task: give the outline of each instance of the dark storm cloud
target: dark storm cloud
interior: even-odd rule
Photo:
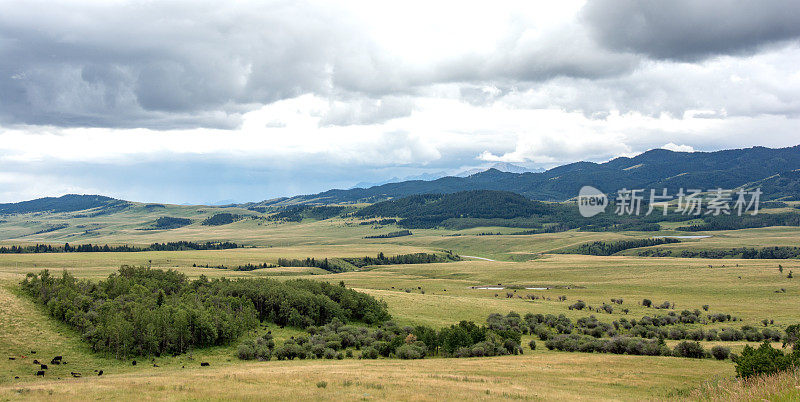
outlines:
[[[240,114],[252,103],[266,103],[311,91],[325,91],[329,62],[326,51],[344,30],[328,32],[333,15],[298,8],[291,3],[276,3],[251,9],[233,7],[221,9],[212,4],[196,2],[114,6],[103,4],[76,6],[46,3],[21,2],[14,4],[6,3],[0,18],[0,116],[5,122],[65,126],[145,127],[162,128],[197,126],[230,128],[238,125]]]
[[[800,8],[795,0],[711,0],[707,1],[687,0],[666,1],[658,0],[633,1],[627,0],[599,0],[588,2],[582,11],[582,16],[600,44],[617,51],[630,51],[647,55],[656,59],[697,60],[720,54],[740,54],[752,52],[766,45],[800,38]]]
[[[526,25],[520,21],[501,42],[493,54],[459,56],[420,64],[393,55],[372,40],[362,23],[343,9],[290,1],[259,3],[154,2],[150,3],[60,3],[29,1],[5,1],[0,20],[0,123],[65,126],[173,128],[194,127],[234,128],[240,123],[242,113],[271,102],[310,93],[333,98],[362,96],[350,110],[339,110],[322,124],[369,124],[409,114],[412,106],[406,101],[373,101],[390,96],[412,96],[417,88],[438,83],[458,82],[515,81],[540,81],[559,76],[594,78],[626,73],[637,65],[637,58],[596,48],[584,32],[568,28],[532,43],[525,40]]]

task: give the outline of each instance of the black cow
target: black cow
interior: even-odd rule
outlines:
[[[98,376],[102,376],[103,374],[103,370],[99,370],[98,372]]]
[[[81,377],[81,373],[73,372],[71,372],[71,375],[75,378],[79,378]]]
[[[137,365],[137,364],[136,360],[133,360],[132,363],[133,366]]]
[[[17,358],[13,357],[10,357],[7,359],[11,360],[15,360]]]
[[[55,364],[56,365],[61,364],[63,357],[61,356],[56,356],[51,360],[51,364]]]
[[[40,368],[43,370],[47,370],[48,368],[49,367],[45,364],[40,364]]]
[[[45,375],[45,371],[41,370],[36,372],[36,376],[43,376]]]
[[[204,367],[209,366],[211,365],[207,362],[201,362],[201,367]]]
[[[34,359],[33,362],[33,364],[40,364],[40,362],[38,360]]]

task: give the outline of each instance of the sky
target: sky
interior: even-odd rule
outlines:
[[[427,174],[451,174],[504,161],[530,168],[546,168],[582,160],[600,162],[657,148],[688,152],[760,146],[783,147],[800,143],[800,6],[794,1],[645,0],[448,2],[303,1],[80,1],[0,0],[0,203],[70,193],[101,194],[134,201],[181,203],[247,202]]]

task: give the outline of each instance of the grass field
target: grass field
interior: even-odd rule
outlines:
[[[392,227],[374,228],[340,219],[290,224],[248,220],[220,227],[191,226],[167,231],[143,231],[131,228],[130,217],[105,217],[104,228],[83,237],[54,232],[18,237],[7,231],[4,245],[43,242],[134,244],[180,240],[232,240],[252,247],[234,250],[118,253],[0,254],[0,399],[38,399],[53,397],[72,399],[230,399],[298,399],[302,398],[427,400],[432,399],[538,399],[614,400],[691,398],[700,388],[733,378],[733,362],[716,360],[553,352],[540,347],[521,356],[464,359],[303,361],[240,362],[234,355],[235,345],[200,350],[177,357],[161,357],[136,365],[91,352],[73,330],[47,316],[44,309],[20,293],[17,283],[29,272],[66,269],[80,278],[102,279],[124,264],[176,269],[192,277],[273,276],[277,278],[304,277],[346,284],[385,300],[395,320],[402,324],[424,324],[439,327],[465,320],[483,322],[489,313],[562,313],[573,319],[590,314],[566,308],[579,299],[598,306],[614,297],[625,300],[612,314],[596,314],[600,320],[610,322],[625,316],[620,309],[629,308],[629,318],[660,313],[640,306],[642,298],[675,303],[677,310],[710,306],[709,312],[729,313],[743,319],[742,324],[758,324],[763,319],[773,319],[779,328],[800,321],[800,283],[778,272],[777,264],[800,274],[800,260],[715,260],[621,256],[602,257],[546,253],[588,241],[650,237],[652,233],[599,233],[567,232],[558,234],[479,236],[479,232],[510,232],[509,228],[482,228],[456,232],[440,230],[414,230],[414,236],[389,239],[363,239],[364,235],[391,232]],[[314,258],[431,252],[440,250],[492,259],[433,264],[381,266],[362,271],[333,274],[314,268],[270,268],[243,272],[191,266],[208,264],[229,266],[276,261],[278,257]],[[698,247],[721,247],[799,245],[800,230],[769,228],[709,233],[714,236],[667,246]],[[34,378],[33,358],[44,361],[61,354],[69,365],[52,367],[45,378]],[[296,330],[271,327],[279,340],[297,334]],[[472,289],[485,285],[539,288],[510,290]],[[740,350],[746,342],[725,343],[735,351]],[[70,371],[82,372],[84,378],[71,378]],[[528,293],[543,297],[533,301],[524,298]],[[104,376],[92,375],[95,369],[104,369]],[[201,360],[212,366],[199,368]]]

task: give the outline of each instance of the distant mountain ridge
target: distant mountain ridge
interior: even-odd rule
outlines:
[[[533,200],[546,201],[563,201],[575,197],[582,186],[591,185],[607,193],[613,193],[622,188],[634,189],[667,188],[672,195],[678,188],[707,190],[719,187],[727,189],[760,187],[764,193],[763,199],[800,200],[800,145],[777,149],[758,147],[710,152],[676,152],[663,149],[650,150],[632,158],[620,157],[604,163],[578,162],[567,164],[542,172],[512,173],[493,168],[464,177],[444,177],[434,180],[412,180],[373,186],[368,188],[334,189],[315,194],[276,198],[264,201],[232,205],[262,211],[295,205],[315,204],[319,205],[364,202],[371,203],[419,194],[448,194],[473,190],[492,190],[514,192]],[[68,194],[60,197],[48,197],[13,203],[0,204],[0,215],[20,213],[51,212],[69,212],[97,209],[96,213],[104,213],[125,208],[130,202],[99,195]]]
[[[414,180],[346,190],[335,189],[315,194],[290,197],[250,204],[263,207],[302,204],[327,204],[361,202],[372,202],[418,194],[449,193],[472,190],[497,190],[514,192],[535,200],[552,201],[562,201],[575,197],[582,186],[591,185],[607,193],[611,193],[623,188],[633,189],[666,188],[672,193],[681,188],[698,188],[704,190],[720,187],[728,189],[754,185],[776,175],[783,179],[783,183],[766,182],[765,198],[796,197],[800,194],[786,192],[800,188],[798,175],[790,172],[800,169],[800,145],[791,147],[773,149],[764,147],[758,147],[707,152],[678,152],[662,149],[654,149],[631,158],[620,157],[604,163],[578,162],[560,166],[540,173],[512,173],[491,169],[465,177],[445,177],[430,181]]]

